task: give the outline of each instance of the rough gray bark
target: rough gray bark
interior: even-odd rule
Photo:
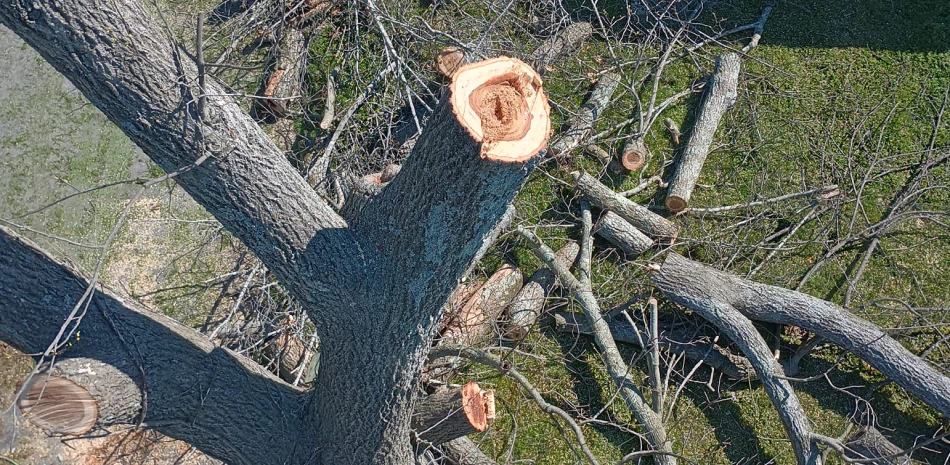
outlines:
[[[244,113],[223,86],[209,79],[204,97],[209,118],[199,118],[196,64],[173,43],[148,9],[134,0],[51,0],[43,2],[0,0],[0,22],[18,34],[69,80],[152,159],[237,238],[245,243],[301,304],[314,323],[322,344],[320,369],[304,420],[299,418],[299,402],[281,406],[282,396],[259,391],[279,390],[272,381],[244,368],[244,376],[262,380],[255,397],[220,391],[199,395],[225,381],[241,387],[240,380],[207,379],[206,354],[183,344],[167,344],[174,334],[153,335],[154,347],[172,347],[161,353],[177,365],[154,377],[169,380],[168,394],[177,393],[173,413],[189,408],[191,400],[221,403],[229,418],[210,418],[197,407],[183,417],[169,413],[150,426],[179,425],[166,428],[171,435],[233,463],[409,464],[416,460],[409,440],[414,388],[445,302],[457,282],[472,265],[533,166],[538,147],[521,155],[522,162],[502,163],[481,159],[481,146],[460,123],[448,102],[441,104],[423,132],[402,173],[367,206],[350,227],[309,186],[250,117]],[[532,111],[543,111],[543,118],[534,118],[543,134],[548,132],[547,106],[542,89],[534,89]],[[5,340],[19,337],[6,326],[9,318],[22,328],[21,307],[4,306]],[[245,433],[236,453],[215,434],[235,428]],[[234,418],[255,412],[264,421],[275,415],[283,422],[268,430],[259,421],[235,422]],[[44,319],[38,332],[49,342],[58,323]],[[110,347],[90,345],[89,358],[117,356],[97,353],[90,349],[115,352],[115,339]],[[48,313],[51,303],[36,303],[35,314]],[[291,431],[276,440],[269,436],[289,426]],[[159,397],[157,404],[171,410],[172,401]],[[214,362],[226,365],[228,357],[222,350]],[[38,293],[58,282],[52,281],[33,291]],[[16,276],[23,264],[7,268]],[[124,370],[133,381],[136,370]],[[119,396],[119,389],[101,392]],[[525,82],[541,82],[530,75]]]
[[[741,381],[748,381],[757,379],[754,369],[746,357],[736,354],[716,344],[697,341],[693,333],[675,328],[666,328],[660,325],[659,332],[660,347],[665,351],[684,356],[688,360],[695,362],[702,361],[704,365],[711,367],[733,379]],[[630,326],[628,321],[608,318],[607,323],[615,341],[632,344],[642,349],[648,334],[645,327],[638,324],[636,329]],[[558,330],[566,333],[592,335],[591,326],[577,314],[568,312],[555,312],[554,316],[555,324]]]
[[[602,209],[613,212],[637,228],[650,235],[666,241],[674,240],[679,231],[679,227],[667,219],[632,201],[618,194],[591,176],[585,173],[573,172],[572,175],[575,179],[577,188],[595,205]]]
[[[585,101],[577,111],[575,115],[567,121],[565,128],[551,144],[549,148],[549,155],[558,156],[574,148],[588,135],[608,104],[620,81],[620,75],[613,73],[606,73],[600,77]]]
[[[286,27],[282,29],[280,41],[275,48],[275,55],[270,65],[270,70],[266,77],[259,93],[260,98],[256,102],[261,112],[276,118],[286,117],[291,106],[299,99],[303,92],[303,87],[307,66],[310,34],[293,27]]]
[[[692,191],[700,175],[703,165],[708,154],[716,131],[722,116],[736,101],[740,60],[738,55],[730,52],[722,55],[718,59],[704,99],[699,109],[687,143],[680,156],[673,177],[670,182],[665,206],[671,211],[678,212],[687,208]]]
[[[487,456],[479,450],[476,444],[466,437],[462,437],[445,443],[441,445],[441,449],[447,458],[456,465],[498,465],[498,463]]]
[[[910,393],[946,416],[950,416],[950,379],[902,346],[879,327],[856,316],[835,304],[795,291],[748,281],[733,275],[687,259],[670,252],[660,268],[652,274],[651,279],[674,302],[697,311],[713,303],[730,305],[752,320],[797,326],[815,333],[853,353]]]
[[[872,426],[862,426],[848,440],[844,445],[847,449],[845,455],[853,459],[878,459],[868,463],[872,465],[909,465],[913,463],[910,457],[903,453],[903,449],[889,441],[878,429]]]
[[[307,421],[306,394],[278,380],[252,360],[216,346],[198,332],[182,326],[167,317],[102,289],[95,293],[80,326],[81,337],[69,340],[73,344],[57,356],[52,374],[69,379],[89,391],[96,400],[99,408],[98,426],[143,424],[173,438],[186,440],[211,456],[232,464],[301,463],[311,455],[315,425]],[[24,353],[43,353],[88,285],[75,269],[41,252],[35,244],[0,226],[0,299],[0,338]]]
[[[540,45],[526,57],[526,61],[543,74],[547,67],[551,65],[567,53],[577,48],[593,34],[593,26],[587,22],[572,23],[549,38]]]
[[[423,442],[433,445],[441,444],[473,433],[485,431],[494,414],[494,394],[480,389],[477,383],[471,382],[463,386],[431,394],[418,403],[413,413],[412,428]]]
[[[618,215],[608,210],[594,227],[594,232],[603,237],[615,245],[631,258],[633,258],[643,253],[654,245],[654,241],[641,232],[636,228]]]
[[[554,287],[557,281],[553,271],[544,266],[533,274],[507,307],[509,320],[503,335],[508,339],[518,341],[522,340],[530,331],[545,306],[547,297]],[[576,242],[571,242],[556,252],[557,260],[566,268],[570,269],[576,258],[580,248]]]

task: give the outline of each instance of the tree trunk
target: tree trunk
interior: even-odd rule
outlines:
[[[654,245],[654,241],[649,238],[628,222],[613,212],[607,211],[594,227],[594,232],[603,237],[615,245],[631,258],[637,257]]]
[[[950,379],[902,346],[879,327],[856,316],[835,304],[792,290],[755,283],[687,259],[671,252],[660,268],[653,273],[651,279],[674,302],[697,311],[713,303],[728,304],[753,320],[797,326],[815,333],[853,353],[910,393],[945,416],[950,416]]]
[[[666,241],[673,241],[678,234],[680,228],[665,218],[652,212],[648,209],[618,194],[586,173],[574,172],[572,174],[575,180],[577,188],[595,205],[602,209],[613,212],[637,228],[650,235]]]
[[[449,293],[474,263],[539,157],[550,130],[549,110],[538,74],[513,58],[472,64],[456,73],[447,100],[439,105],[400,174],[348,225],[310,187],[224,87],[209,78],[203,93],[192,84],[199,81],[195,63],[180,51],[146,8],[134,0],[50,0],[43,2],[0,0],[0,21],[35,48],[154,161],[239,240],[243,241],[299,302],[314,323],[322,345],[320,371],[308,403],[260,370],[240,367],[223,351],[205,353],[197,341],[168,345],[182,334],[144,335],[133,340],[152,351],[141,365],[119,348],[107,319],[89,310],[79,328],[90,335],[85,358],[109,360],[82,384],[93,396],[129,393],[119,414],[130,422],[140,409],[139,364],[144,367],[149,384],[146,423],[230,463],[410,464],[416,459],[410,441],[410,422],[417,379]],[[34,353],[42,353],[63,320],[62,310],[50,321],[51,308],[75,303],[83,292],[45,301],[41,293],[58,292],[58,280],[37,280],[30,287],[4,285],[6,302],[0,307],[2,337]],[[169,326],[126,310],[113,300],[105,314],[130,314],[134,320],[115,320],[123,336],[134,329]],[[2,254],[4,279],[14,282],[25,273],[26,262]],[[37,298],[32,309],[15,302],[29,294]],[[500,104],[514,117],[499,119],[495,110]],[[208,118],[201,117],[196,104],[203,99]],[[151,383],[168,383],[157,395]],[[220,366],[212,370],[203,364],[210,359]]]
[[[549,148],[549,153],[553,156],[558,156],[576,147],[589,134],[597,120],[601,115],[610,101],[620,81],[620,75],[613,73],[607,73],[602,75],[584,102],[573,117],[566,123],[565,128]]]
[[[701,361],[706,365],[715,369],[732,379],[740,381],[750,381],[758,378],[748,359],[716,344],[697,341],[694,332],[672,328],[664,328],[661,324],[659,338],[661,348],[665,351],[684,356],[688,360],[695,362]],[[635,329],[626,321],[608,318],[607,323],[615,341],[632,344],[642,349],[648,334],[645,327],[638,325]],[[555,312],[554,319],[558,330],[566,333],[591,335],[592,331],[589,324],[575,313],[565,312]]]
[[[725,111],[735,103],[737,96],[738,77],[740,69],[740,59],[735,53],[726,53],[718,58],[706,95],[698,111],[696,119],[685,147],[679,159],[673,178],[671,179],[665,204],[670,211],[678,212],[687,208],[692,191],[699,177],[720,121]]]
[[[429,395],[416,406],[413,415],[412,428],[423,442],[434,445],[438,445],[473,433],[485,431],[495,415],[494,396],[493,391],[484,391],[474,382],[470,382],[458,388],[449,389]]]
[[[554,287],[557,280],[554,272],[547,267],[543,267],[534,273],[508,306],[509,321],[504,332],[505,339],[521,341],[535,324],[545,305],[547,297]],[[580,246],[575,242],[571,242],[556,252],[557,260],[566,268],[570,268],[576,259]]]

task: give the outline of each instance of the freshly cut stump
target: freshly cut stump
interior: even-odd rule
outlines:
[[[24,382],[28,383],[24,390],[22,381],[18,391],[24,391],[17,400],[17,407],[26,418],[49,433],[60,435],[80,435],[89,432],[96,424],[99,414],[97,402],[87,390],[67,378],[37,373]]]
[[[530,66],[519,60],[507,57],[500,57],[470,64],[457,70],[450,87],[452,105],[461,123],[475,140],[482,143],[481,158],[489,160],[514,163],[526,161],[545,148],[550,131],[549,107],[546,95],[542,91],[542,82],[540,77]]]
[[[642,136],[631,138],[625,143],[621,157],[621,163],[628,171],[636,171],[642,169],[649,159],[650,154],[649,150]]]

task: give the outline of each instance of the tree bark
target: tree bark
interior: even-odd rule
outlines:
[[[586,173],[572,172],[577,188],[595,205],[602,209],[613,212],[637,228],[650,235],[665,241],[674,241],[679,231],[679,227],[665,218],[652,212],[648,209],[621,196]]]
[[[441,445],[441,449],[446,457],[456,465],[498,465],[498,463],[490,458],[480,451],[476,444],[466,437],[462,437],[445,443]]]
[[[507,309],[509,320],[504,333],[505,339],[520,341],[527,335],[535,324],[545,305],[547,297],[554,287],[557,281],[553,271],[546,267],[542,267],[532,275],[525,285],[511,301]],[[565,268],[570,269],[576,258],[579,251],[579,245],[575,242],[571,242],[556,252],[557,261]]]
[[[497,271],[477,290],[455,315],[448,315],[449,321],[439,340],[470,346],[478,345],[494,328],[498,318],[522,287],[523,281],[523,275],[518,268],[509,264],[505,264]]]
[[[539,76],[525,64],[507,58],[473,64],[474,74],[455,73],[449,98],[439,106],[399,176],[348,225],[309,186],[224,87],[209,78],[203,93],[192,85],[198,81],[196,67],[143,6],[134,0],[51,0],[43,2],[0,0],[0,21],[35,48],[152,159],[237,238],[245,243],[301,304],[314,323],[322,345],[320,368],[305,421],[297,419],[299,404],[280,405],[281,396],[265,394],[253,397],[216,391],[198,402],[245,403],[236,415],[280,416],[283,423],[272,430],[293,426],[279,441],[256,422],[213,417],[207,426],[193,415],[170,433],[232,463],[409,464],[416,458],[409,440],[413,396],[419,372],[449,294],[473,263],[531,170],[550,130],[549,111]],[[174,413],[215,383],[196,374],[161,374],[177,395]],[[205,437],[233,427],[245,433],[236,453],[220,439]],[[193,350],[193,356],[176,359],[176,373],[193,368],[207,358]],[[520,118],[495,118],[494,104],[504,104]],[[203,96],[209,118],[200,118],[197,103]],[[44,336],[57,324],[44,320]],[[49,304],[36,306],[37,313],[48,312]],[[116,344],[95,350],[114,352]],[[84,385],[94,396],[94,381]],[[169,399],[157,402],[172,410]],[[89,356],[112,357],[90,350]],[[463,100],[473,112],[461,111]],[[12,310],[16,322],[21,309]]]
[[[879,327],[854,315],[835,304],[792,290],[755,283],[687,259],[671,252],[660,268],[652,274],[651,279],[674,302],[697,311],[713,303],[728,304],[753,320],[797,326],[815,333],[853,353],[910,393],[945,416],[950,416],[950,379],[902,346]]]
[[[283,27],[279,44],[275,48],[275,55],[270,65],[270,69],[259,93],[260,98],[256,101],[261,115],[276,118],[286,117],[291,106],[299,99],[303,92],[304,78],[307,70],[308,53],[310,34],[293,27]]]
[[[608,210],[594,227],[594,232],[603,237],[615,245],[631,258],[637,257],[654,245],[654,241],[641,232],[636,228],[618,215]]]
[[[715,369],[732,379],[740,381],[750,381],[758,378],[748,359],[716,344],[697,341],[693,332],[660,326],[659,340],[661,348],[665,351],[684,356],[688,360],[695,362],[701,361],[706,365]],[[606,322],[615,341],[632,344],[642,349],[648,334],[645,327],[639,325],[635,328],[631,327],[628,322],[610,318]],[[554,317],[556,326],[559,331],[574,334],[592,335],[592,331],[588,323],[574,313],[566,312],[555,312]]]
[[[844,445],[847,449],[846,456],[853,459],[879,459],[869,463],[873,465],[909,465],[913,463],[910,457],[903,453],[903,449],[889,441],[878,429],[872,426],[862,426],[848,440]]]
[[[312,454],[315,425],[306,419],[307,395],[282,382],[250,359],[213,345],[204,336],[138,304],[122,298],[103,288],[92,294],[92,301],[70,346],[58,354],[51,373],[73,381],[91,394],[98,406],[98,427],[142,424],[170,437],[187,441],[210,456],[231,464],[302,463]],[[24,353],[43,354],[89,285],[75,269],[43,253],[36,245],[0,225],[0,301],[0,338]]]
[[[602,75],[584,102],[573,117],[568,120],[563,131],[549,147],[549,153],[553,156],[558,156],[578,146],[583,139],[588,136],[594,125],[609,103],[620,81],[620,75],[613,73],[607,73]]]
[[[485,431],[495,415],[494,396],[493,391],[484,391],[474,382],[470,382],[460,387],[446,390],[429,395],[418,404],[414,410],[412,423],[413,429],[422,441],[435,446],[473,433]]]
[[[740,60],[737,54],[729,52],[719,57],[704,99],[698,111],[696,119],[685,147],[679,159],[673,178],[671,179],[665,204],[670,211],[678,212],[687,208],[692,191],[699,177],[720,121],[725,111],[735,103],[737,96],[738,77],[740,69]]]
[[[587,22],[576,22],[569,25],[555,34],[545,41],[537,48],[529,54],[526,60],[529,63],[542,74],[546,71],[547,67],[551,65],[558,60],[564,55],[577,48],[591,36],[593,32],[593,28],[591,24]]]

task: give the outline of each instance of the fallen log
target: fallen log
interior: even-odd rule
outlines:
[[[621,156],[621,163],[628,171],[636,171],[641,169],[648,162],[650,155],[649,150],[642,135],[628,138],[624,146]]]
[[[674,241],[680,228],[667,219],[632,201],[618,194],[591,176],[580,172],[574,172],[570,174],[575,178],[577,188],[595,205],[602,209],[613,212],[637,228],[650,235],[666,241]]]
[[[463,386],[453,389],[448,389],[429,395],[416,405],[413,411],[412,428],[421,440],[429,444],[438,445],[473,433],[485,431],[495,415],[494,392],[489,390],[484,392],[476,382],[469,382]]]
[[[751,364],[746,357],[736,354],[724,347],[712,343],[697,341],[692,331],[667,328],[661,326],[659,330],[660,348],[667,352],[683,356],[688,360],[696,362],[702,361],[706,365],[715,369],[734,380],[741,381],[756,380],[757,376]],[[616,341],[634,345],[642,350],[648,334],[644,326],[637,324],[636,328],[630,326],[629,321],[608,318],[607,322],[611,333]],[[582,315],[570,312],[557,312],[553,313],[556,330],[564,333],[591,336],[593,331]]]
[[[520,290],[523,283],[523,275],[517,267],[506,263],[488,279],[473,295],[457,314],[447,316],[448,323],[441,335],[440,343],[449,342],[465,345],[475,345],[480,342],[494,329],[497,318]]]
[[[582,140],[588,136],[594,125],[609,103],[620,81],[620,75],[613,73],[606,73],[601,76],[584,102],[573,117],[568,120],[563,131],[549,147],[549,155],[556,156],[569,151],[579,145]]]
[[[295,28],[283,28],[282,36],[262,89],[257,100],[258,109],[263,111],[263,115],[278,118],[286,117],[291,107],[303,93],[303,80],[306,72],[309,38],[309,34]]]
[[[730,305],[752,320],[797,326],[814,333],[851,352],[910,393],[945,416],[950,418],[950,380],[925,361],[910,352],[879,327],[834,304],[800,292],[752,282],[688,259],[671,252],[662,264],[651,275],[652,282],[674,302],[697,311],[718,303]]]
[[[545,305],[547,297],[555,286],[557,279],[553,271],[546,267],[542,267],[532,275],[528,281],[512,300],[507,309],[509,320],[503,333],[504,337],[509,340],[520,341],[527,335],[535,324]],[[576,242],[572,242],[555,252],[557,259],[564,267],[569,269],[576,259],[580,248]]]
[[[593,26],[588,22],[575,22],[556,33],[542,43],[526,57],[526,61],[542,75],[546,72],[547,68],[563,56],[577,48],[591,36],[593,32]]]
[[[620,162],[618,161],[605,150],[599,146],[591,144],[584,147],[584,153],[600,162],[609,171],[614,174],[619,174],[623,172],[624,168]]]
[[[17,392],[22,392],[15,403],[20,413],[34,424],[50,434],[57,435],[82,435],[93,429],[99,418],[99,409],[96,399],[84,388],[66,377],[54,376],[48,373],[40,372],[31,375],[17,385]]]
[[[601,218],[594,227],[594,232],[609,241],[616,246],[631,258],[636,257],[652,247],[656,243],[635,227],[615,213],[607,211]]]
[[[445,456],[455,465],[497,465],[499,464],[480,451],[476,444],[471,440],[466,437],[462,437],[442,444],[440,448]]]
[[[703,165],[708,154],[716,131],[723,114],[735,103],[737,96],[738,77],[740,69],[740,58],[734,53],[726,53],[718,58],[704,99],[699,109],[684,150],[680,156],[673,176],[670,182],[665,205],[671,212],[678,212],[687,208],[691,194],[700,175]]]

